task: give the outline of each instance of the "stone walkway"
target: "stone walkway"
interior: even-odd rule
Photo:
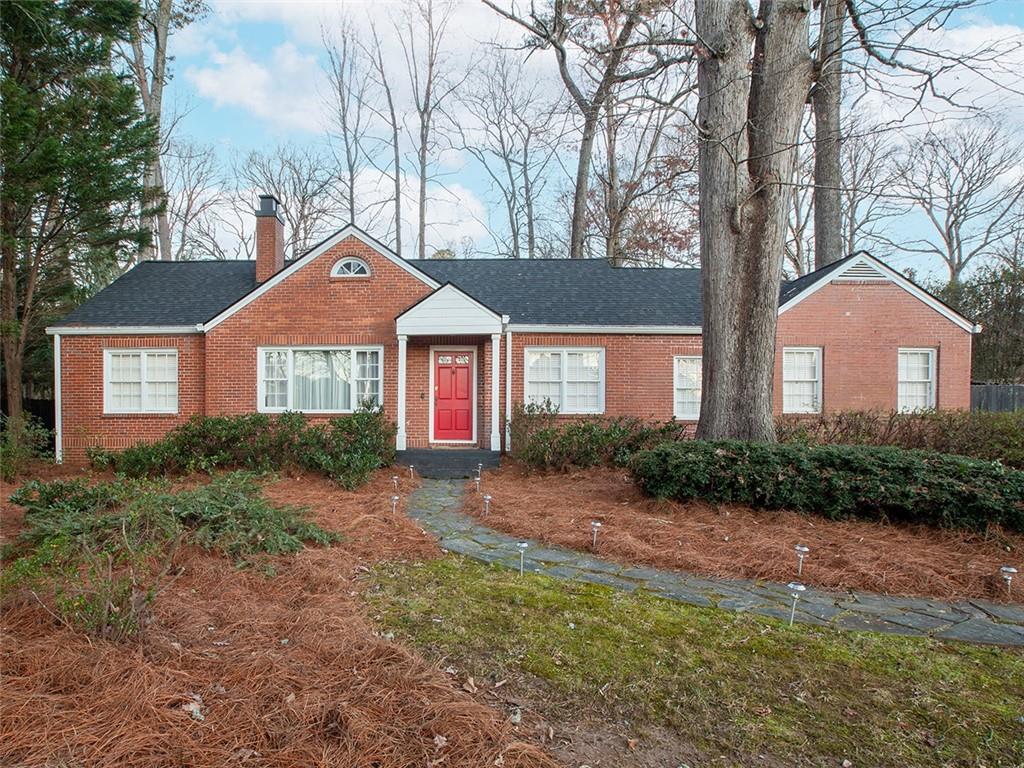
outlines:
[[[911,636],[922,636],[984,644],[1024,646],[1024,608],[978,600],[949,603],[936,600],[873,594],[825,592],[809,587],[797,604],[796,621],[800,623]],[[600,584],[628,591],[642,589],[659,596],[689,604],[752,613],[789,621],[791,603],[790,592],[784,583],[709,578],[646,567],[627,567],[585,553],[530,541],[525,553],[524,566],[527,571],[564,579]],[[487,527],[460,511],[463,480],[426,479],[410,497],[406,510],[429,532],[438,537],[444,549],[482,561],[519,569],[518,539]]]

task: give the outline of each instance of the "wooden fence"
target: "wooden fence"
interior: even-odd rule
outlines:
[[[979,411],[1011,412],[1024,409],[1024,384],[971,384],[971,411]]]

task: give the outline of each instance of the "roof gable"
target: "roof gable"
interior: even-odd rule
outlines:
[[[789,283],[784,286],[780,296],[780,315],[798,304],[809,296],[834,281],[887,281],[901,288],[966,331],[972,333],[980,332],[980,327],[958,313],[942,301],[865,251],[860,251]]]
[[[438,288],[440,283],[402,258],[354,224],[349,224],[311,248],[301,256],[244,296],[226,308],[204,324],[202,330],[206,332],[213,329],[252,302],[286,280],[348,237],[353,237],[372,249],[431,288]]]
[[[397,335],[493,334],[502,332],[503,317],[467,294],[451,283],[447,283],[442,286],[401,313],[396,319]]]

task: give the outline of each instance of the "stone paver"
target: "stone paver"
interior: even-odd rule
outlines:
[[[987,644],[1024,646],[1024,606],[997,604],[979,600],[950,603],[937,600],[862,593],[831,593],[809,587],[798,602],[794,621],[811,625]],[[566,580],[577,580],[629,591],[642,589],[659,596],[688,604],[763,615],[788,621],[791,602],[786,584],[701,577],[647,567],[627,567],[590,554],[530,541],[524,557],[524,570]],[[459,480],[426,479],[410,497],[406,510],[429,532],[438,537],[443,548],[481,561],[518,569],[519,553],[516,545],[521,539],[496,531],[460,511],[463,482]]]

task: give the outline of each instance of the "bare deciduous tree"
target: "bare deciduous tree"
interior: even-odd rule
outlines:
[[[805,120],[803,139],[797,148],[797,160],[795,174],[790,192],[792,201],[784,250],[784,270],[796,276],[801,276],[815,269],[816,241],[814,230],[817,221],[815,215],[815,200],[817,189],[815,183],[817,160],[813,139],[806,136],[811,127]]]
[[[815,54],[815,81],[810,92],[814,118],[813,191],[814,267],[819,268],[843,258],[841,225],[842,219],[841,191],[843,182],[841,158],[842,57],[844,27],[847,14],[847,0],[819,0],[819,15],[817,39],[814,44]]]
[[[327,57],[327,72],[331,87],[330,105],[333,125],[332,138],[338,167],[339,194],[349,222],[357,222],[366,204],[357,201],[357,183],[360,173],[369,164],[371,118],[372,114],[369,105],[373,83],[369,76],[365,53],[359,43],[359,35],[348,18],[342,18],[329,34],[325,29],[322,36]]]
[[[223,192],[224,180],[213,147],[186,141],[175,141],[170,143],[164,157],[167,198],[167,214],[171,228],[173,253],[173,260],[185,260],[210,257],[208,237],[203,233],[212,231],[215,227],[213,218],[223,202]]]
[[[582,127],[575,178],[570,240],[570,258],[583,258],[590,178],[594,144],[609,97],[617,87],[658,78],[668,68],[688,59],[690,40],[680,33],[681,24],[676,12],[676,3],[623,0],[606,4],[576,4],[562,0],[554,0],[552,5],[539,9],[531,3],[529,10],[520,10],[515,0],[506,7],[493,0],[482,0],[493,10],[524,28],[531,37],[527,47],[551,48],[554,52],[560,77],[582,119]]]
[[[638,264],[648,266],[687,261],[695,238],[693,211],[695,207],[696,143],[691,140],[693,134],[672,97],[656,98],[670,87],[664,84],[654,99],[649,93],[637,93],[620,101],[610,99],[606,109],[603,162],[598,164],[590,224],[604,239],[605,256],[613,265]]]
[[[700,133],[700,225],[703,295],[703,392],[697,435],[705,439],[733,438],[757,440],[773,440],[772,401],[775,339],[783,246],[791,203],[790,191],[796,160],[795,148],[813,68],[808,46],[808,4],[800,0],[763,1],[755,18],[746,0],[696,4],[696,32],[701,42],[698,72],[700,91],[697,122]]]
[[[946,265],[950,282],[959,281],[966,267],[980,257],[993,254],[1000,243],[1014,232],[1014,210],[1024,194],[1024,182],[1020,170],[1020,160],[1024,146],[998,125],[986,119],[978,119],[974,124],[949,130],[932,131],[911,140],[905,151],[896,161],[895,190],[907,201],[911,210],[923,215],[930,228],[929,236],[900,242],[888,236],[887,242],[905,252],[937,256]]]
[[[887,222],[899,213],[888,195],[894,187],[892,154],[893,134],[864,120],[850,120],[842,144],[842,231],[844,256],[862,249],[874,251],[875,255],[883,255],[891,249],[881,239]]]
[[[393,24],[400,41],[417,120],[412,134],[415,148],[418,177],[418,197],[417,252],[420,259],[426,258],[427,200],[427,188],[432,172],[431,167],[439,145],[437,134],[439,129],[438,118],[442,116],[448,100],[466,77],[456,78],[452,75],[449,60],[442,49],[454,5],[448,0],[415,0],[406,7],[402,20]]]
[[[362,49],[370,64],[369,76],[383,95],[383,105],[379,105],[375,99],[368,99],[362,103],[386,126],[386,138],[388,162],[382,166],[375,161],[375,153],[369,153],[368,159],[378,171],[390,177],[393,185],[393,207],[394,249],[396,254],[402,255],[402,173],[400,135],[400,125],[392,82],[385,64],[382,44],[376,26],[370,23],[371,41],[364,45]]]
[[[322,154],[312,149],[284,145],[269,153],[253,152],[235,163],[234,175],[241,187],[250,189],[248,215],[252,215],[251,190],[273,193],[281,201],[287,227],[286,249],[296,256],[304,252],[338,222],[330,192],[334,181],[329,162]]]
[[[500,196],[509,228],[509,242],[498,248],[500,252],[513,258],[535,258],[537,254],[537,203],[547,182],[546,172],[556,150],[557,137],[553,124],[557,106],[542,95],[540,85],[524,71],[524,62],[515,59],[508,51],[492,49],[485,62],[474,73],[459,94],[459,100],[471,124],[458,125],[460,148],[470,153],[483,167]]]
[[[205,15],[209,11],[205,0],[144,0],[140,6],[140,13],[130,39],[130,50],[123,53],[136,83],[143,111],[156,127],[161,136],[161,151],[148,166],[144,179],[144,208],[152,207],[156,212],[148,226],[156,238],[141,249],[139,255],[140,259],[151,259],[157,256],[164,260],[172,259],[171,229],[167,209],[167,197],[161,157],[167,149],[168,133],[162,121],[164,87],[167,80],[168,39],[172,31],[181,28]]]

